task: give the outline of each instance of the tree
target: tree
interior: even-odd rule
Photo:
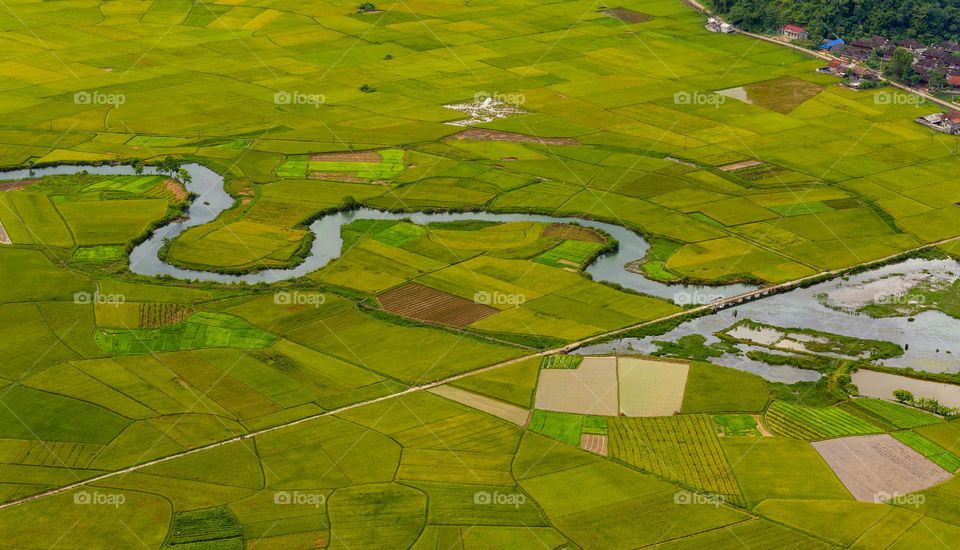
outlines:
[[[907,84],[915,82],[917,76],[913,68],[914,57],[910,51],[901,47],[895,49],[891,62],[887,65],[886,76],[896,81]]]
[[[898,402],[903,403],[911,403],[914,401],[914,397],[912,393],[906,390],[898,389],[893,392],[893,395]]]
[[[144,168],[143,164],[141,160],[137,159],[132,162],[132,166],[135,174],[140,175],[144,172]]]
[[[376,11],[376,7],[373,3],[369,2],[362,2],[357,8],[358,13],[366,13]]]
[[[941,68],[937,67],[929,71],[928,76],[928,88],[930,92],[935,93],[941,92],[947,87],[947,83],[945,71]]]
[[[183,183],[187,184],[192,182],[192,177],[189,171],[184,168],[179,168],[177,175],[177,179]]]
[[[158,162],[156,166],[158,171],[162,173],[166,173],[172,176],[178,172],[181,167],[180,163],[171,156],[168,156]]]

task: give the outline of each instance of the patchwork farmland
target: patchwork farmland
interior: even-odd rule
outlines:
[[[706,14],[682,0],[629,0],[621,5],[489,0],[385,3],[289,0],[55,0],[16,0],[3,8],[0,115],[0,546],[12,548],[312,549],[655,548],[936,548],[960,541],[960,419],[952,319],[960,302],[960,188],[956,183],[958,137],[914,122],[941,109],[887,86],[859,89],[820,68],[825,63],[780,41],[705,30]],[[912,286],[881,276],[895,292],[863,307],[870,330],[806,327],[796,303],[779,324],[735,313],[744,300],[761,307],[798,285],[843,284],[880,262],[895,270],[909,256]],[[912,357],[938,325],[948,327],[923,362]],[[834,303],[829,295],[810,298],[824,309]]]

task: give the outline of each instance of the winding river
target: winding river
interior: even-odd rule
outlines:
[[[745,285],[705,286],[666,285],[626,270],[625,264],[644,256],[649,246],[641,236],[622,226],[578,218],[528,214],[504,214],[485,212],[446,213],[393,213],[366,208],[327,215],[311,224],[310,229],[316,237],[309,255],[300,265],[290,269],[270,269],[243,275],[230,275],[178,268],[159,260],[158,252],[166,240],[175,238],[189,228],[209,223],[235,204],[235,199],[224,190],[224,183],[219,174],[199,164],[185,165],[192,178],[186,189],[198,196],[190,205],[187,217],[158,228],[150,238],[135,248],[130,255],[130,271],[147,276],[168,275],[179,279],[231,283],[270,283],[299,277],[321,268],[340,256],[342,247],[340,227],[358,219],[408,219],[418,224],[464,220],[479,220],[501,222],[529,221],[551,223],[575,223],[607,232],[620,243],[618,250],[598,258],[585,269],[595,280],[608,281],[648,294],[676,301],[690,301],[691,295],[712,298],[742,293],[752,288]],[[960,271],[960,264],[952,260],[925,260],[915,259],[776,295],[723,310],[714,315],[691,319],[661,337],[625,338],[580,349],[576,353],[649,353],[657,350],[654,340],[675,340],[685,335],[700,334],[710,343],[718,341],[714,334],[745,317],[783,327],[804,327],[840,334],[891,341],[909,348],[902,357],[880,361],[890,367],[907,367],[934,372],[957,372],[960,368],[959,321],[938,311],[927,311],[912,318],[898,317],[879,319],[827,307],[818,296],[846,296],[864,292],[860,285],[879,278],[904,274],[924,278],[934,276],[955,278]],[[741,345],[738,353],[711,358],[711,362],[755,373],[768,379],[787,383],[818,380],[820,373],[786,366],[774,366],[748,359],[745,355],[751,346]],[[114,175],[131,175],[135,172],[131,166],[61,166],[0,172],[0,180],[32,178],[57,174],[72,174],[82,170],[95,174]],[[152,174],[156,171],[148,167],[143,173]]]
[[[130,254],[130,268],[133,273],[149,276],[167,275],[178,279],[228,283],[271,283],[300,277],[319,269],[340,256],[342,248],[341,227],[359,219],[410,220],[418,224],[467,220],[514,222],[574,223],[608,232],[619,244],[618,250],[596,258],[585,270],[596,280],[611,282],[647,294],[675,301],[689,302],[692,296],[715,298],[739,294],[754,288],[746,285],[736,284],[719,286],[669,285],[654,281],[625,269],[626,264],[644,256],[649,247],[645,239],[633,231],[618,225],[572,217],[559,217],[531,214],[476,212],[441,213],[408,212],[402,213],[388,212],[367,208],[327,215],[313,222],[308,228],[315,236],[311,251],[302,263],[292,268],[263,270],[243,275],[233,275],[179,268],[161,260],[157,254],[166,241],[174,239],[189,228],[209,223],[235,204],[235,199],[225,191],[223,177],[201,164],[189,164],[184,166],[191,174],[192,181],[185,186],[198,196],[191,204],[186,218],[172,222],[155,230],[151,237],[136,247]],[[0,180],[32,178],[58,174],[72,174],[84,170],[90,173],[108,175],[131,175],[135,172],[130,165],[91,166],[60,165],[49,167],[0,172]],[[155,169],[146,167],[144,174],[156,174]]]

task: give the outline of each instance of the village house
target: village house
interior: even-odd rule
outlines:
[[[905,48],[915,54],[919,54],[927,49],[927,47],[916,40],[912,39],[905,39],[900,41],[895,44],[899,47]]]
[[[788,24],[783,26],[781,31],[783,36],[789,39],[794,40],[798,39],[801,40],[806,40],[808,37],[808,33],[804,27],[792,24]]]
[[[827,41],[819,47],[823,51],[828,51],[841,46],[845,44],[844,40],[840,38],[838,38]]]
[[[960,111],[951,111],[948,113],[937,113],[915,118],[916,122],[940,132],[951,134],[956,134],[960,133]]]
[[[832,59],[828,65],[817,69],[817,72],[825,74],[830,74],[836,76],[843,77],[847,75],[851,68],[851,65],[839,59]]]
[[[718,19],[714,17],[709,17],[705,26],[706,30],[711,32],[726,33],[730,33],[734,32],[733,26]]]

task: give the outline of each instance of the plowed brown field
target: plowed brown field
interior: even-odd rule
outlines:
[[[500,311],[490,306],[476,303],[470,300],[415,283],[409,283],[380,295],[378,299],[381,305],[386,311],[407,317],[428,322],[444,324],[461,328],[494,314]]]
[[[574,226],[563,224],[550,224],[544,231],[544,236],[567,240],[571,240],[602,243],[606,239],[600,234],[588,228]]]

